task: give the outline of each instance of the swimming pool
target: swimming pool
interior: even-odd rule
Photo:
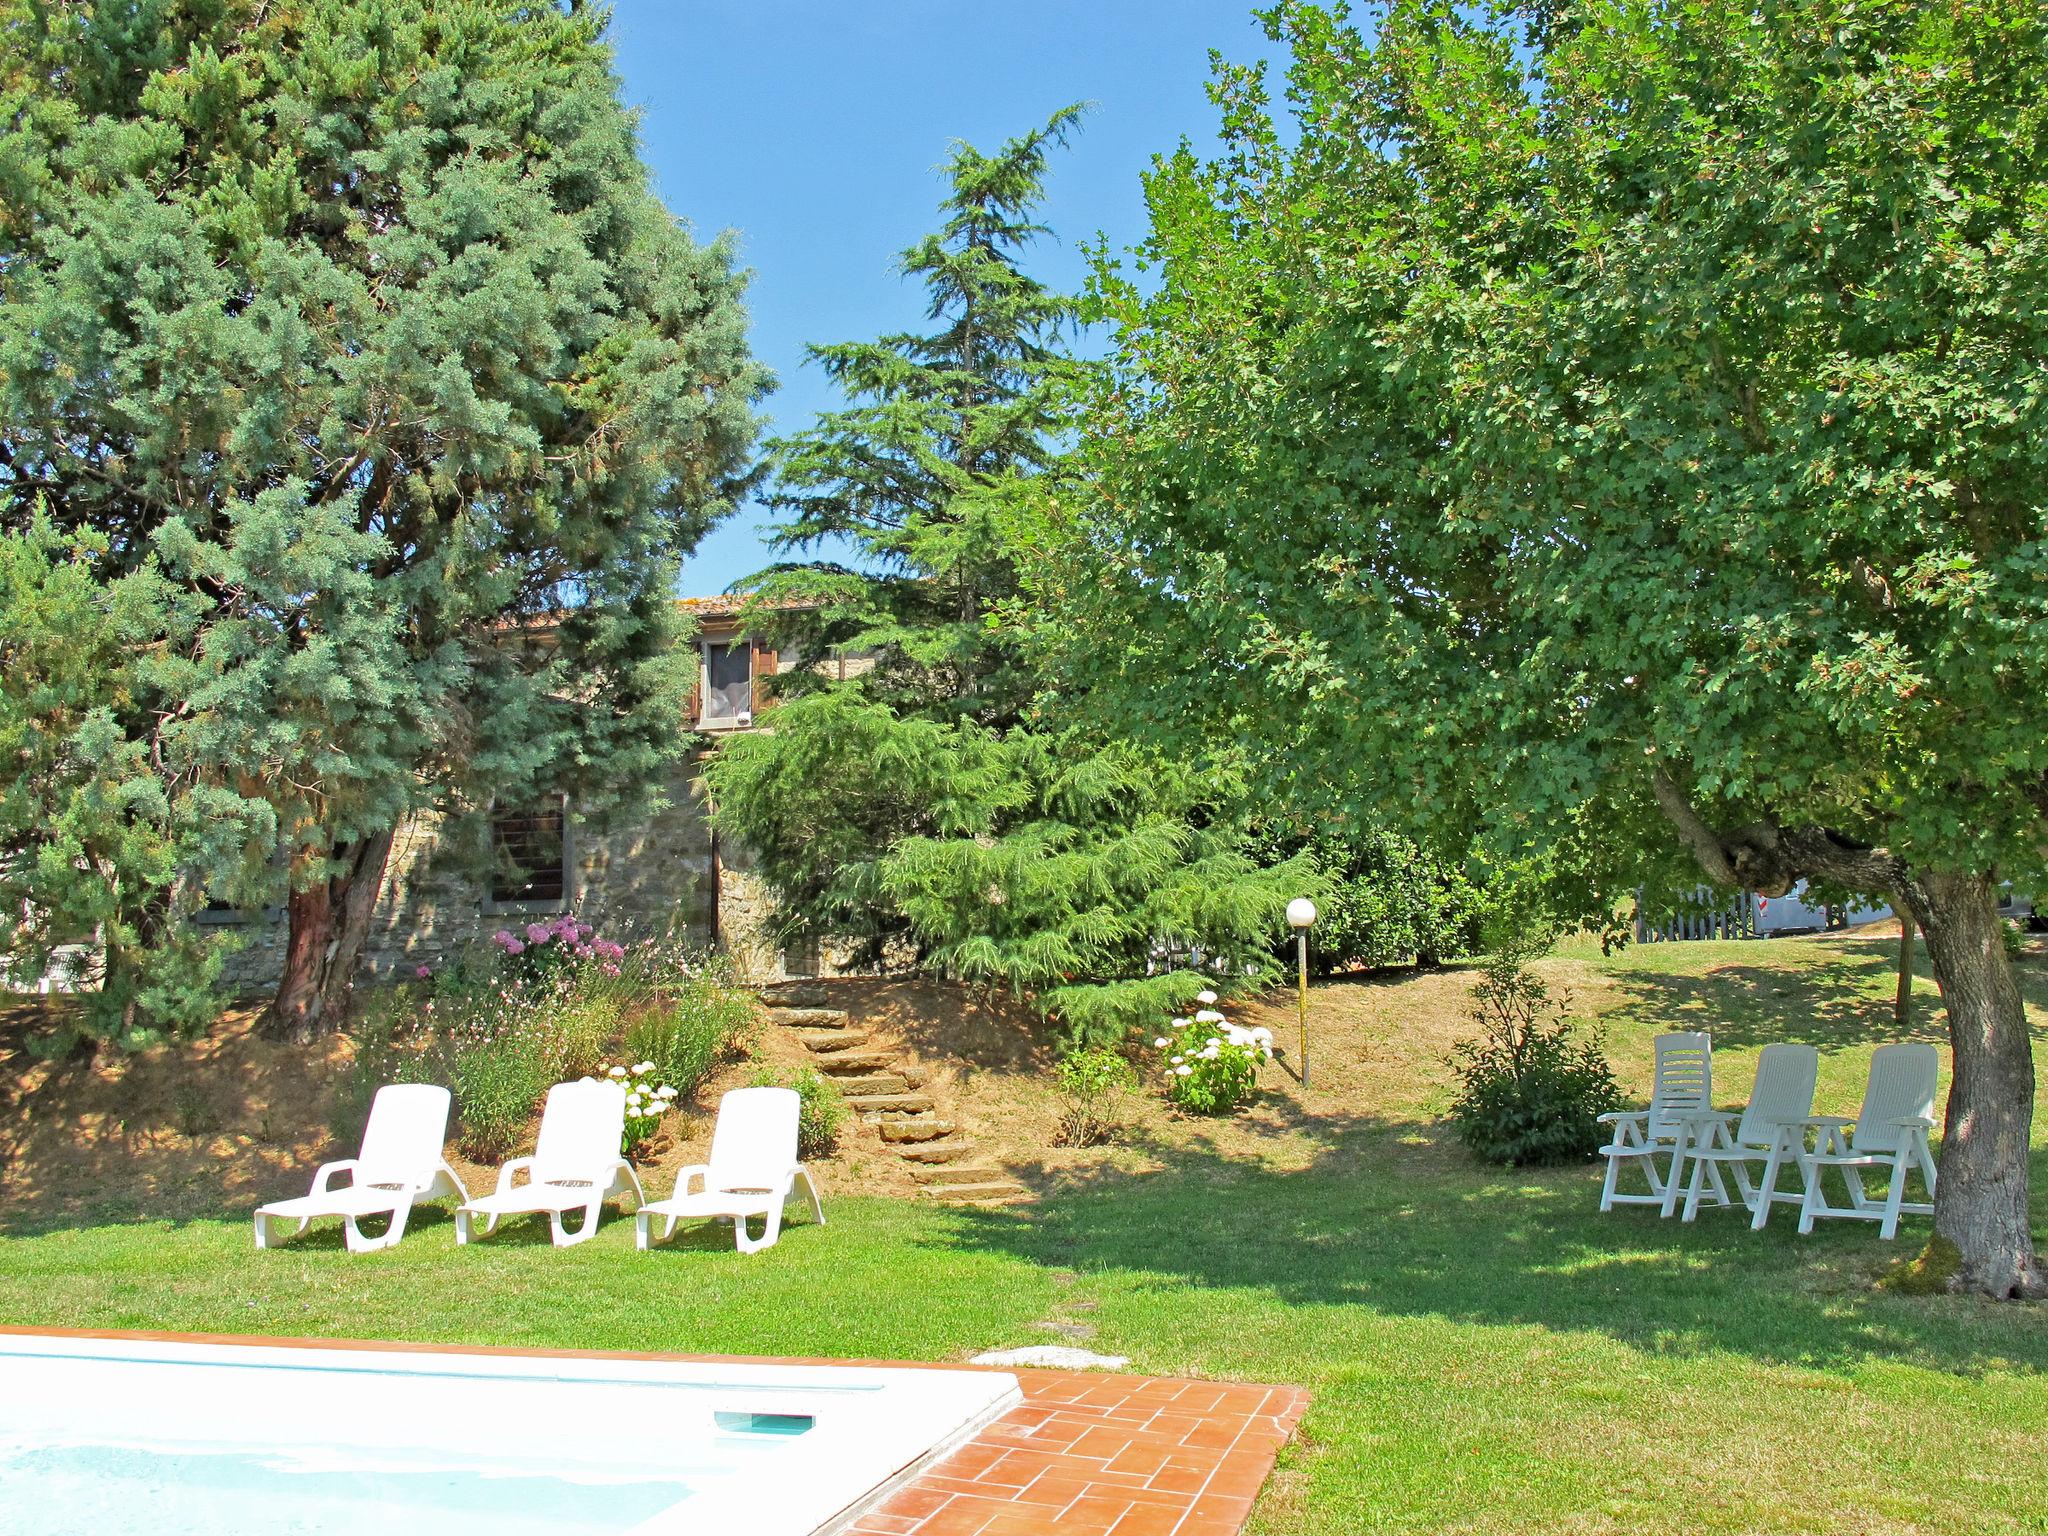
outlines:
[[[650,1536],[808,1536],[831,1531],[885,1487],[1020,1400],[1015,1377],[986,1372],[693,1360],[0,1334],[0,1532],[8,1536],[289,1534],[296,1536]]]

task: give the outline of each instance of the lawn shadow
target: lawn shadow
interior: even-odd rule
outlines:
[[[1891,996],[1874,990],[1889,983],[1896,971],[1895,943],[1870,943],[1797,971],[1765,963],[1720,965],[1699,974],[1621,971],[1614,977],[1628,1018],[1660,1030],[1706,1030],[1721,1047],[1753,1047],[1780,1042],[1808,1043],[1825,1049],[1870,1047],[1901,1039],[1946,1043],[1947,1035],[1939,1000],[1917,994],[1909,1025],[1902,1034],[1895,1022]],[[1923,947],[1918,957],[1915,975],[1923,980],[1930,976]]]
[[[1181,1287],[1261,1290],[1293,1306],[1344,1306],[1465,1323],[1599,1332],[1648,1353],[1692,1355],[1725,1350],[1773,1364],[1840,1371],[1877,1358],[1965,1375],[1994,1370],[2048,1371],[2048,1310],[1958,1299],[1908,1300],[1875,1289],[1874,1278],[1892,1261],[1912,1257],[1926,1233],[1924,1220],[1885,1244],[1863,1223],[1827,1223],[1803,1239],[1788,1207],[1759,1235],[1741,1210],[1704,1210],[1693,1225],[1663,1219],[1653,1206],[1598,1213],[1600,1168],[1501,1171],[1476,1167],[1437,1142],[1414,1147],[1416,1125],[1364,1116],[1317,1115],[1300,1121],[1313,1143],[1308,1166],[1271,1167],[1196,1141],[1144,1146],[1163,1167],[1144,1173],[1105,1167],[1068,1180],[1034,1209],[964,1213],[955,1240],[1075,1271],[1153,1275]],[[2035,1188],[2048,1187],[2048,1154],[2035,1153]]]

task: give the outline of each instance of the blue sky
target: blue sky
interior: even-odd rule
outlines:
[[[1250,0],[648,0],[613,0],[614,34],[626,100],[642,112],[643,147],[663,200],[703,236],[732,228],[754,277],[749,300],[755,350],[776,372],[781,386],[765,406],[773,431],[799,428],[836,397],[802,360],[804,343],[864,338],[922,324],[921,294],[893,273],[893,256],[936,223],[938,168],[954,138],[991,148],[1075,100],[1095,103],[1081,132],[1055,161],[1045,215],[1056,237],[1041,244],[1033,269],[1051,284],[1078,288],[1084,267],[1076,248],[1100,230],[1119,248],[1137,241],[1145,228],[1140,173],[1183,137],[1211,148],[1215,115],[1205,95],[1212,47],[1236,62],[1277,56],[1250,16]],[[717,592],[768,563],[755,509],[744,508],[705,541],[682,575],[686,593]]]

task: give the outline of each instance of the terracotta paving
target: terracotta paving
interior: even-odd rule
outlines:
[[[1025,1401],[846,1528],[846,1536],[1238,1536],[1255,1498],[1308,1401],[1301,1389],[1113,1375],[1017,1370]]]

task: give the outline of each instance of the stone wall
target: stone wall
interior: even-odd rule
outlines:
[[[568,834],[569,904],[606,932],[651,932],[675,928],[708,947],[720,937],[717,855],[693,758],[679,765],[664,788],[665,803],[650,814],[569,821]],[[561,904],[491,903],[486,878],[442,856],[436,818],[424,817],[401,828],[394,843],[364,955],[364,972],[379,977],[408,975],[422,964],[436,968],[494,931],[560,910]],[[228,961],[226,983],[240,991],[263,991],[276,983],[285,939],[283,911],[235,921],[246,942]]]

